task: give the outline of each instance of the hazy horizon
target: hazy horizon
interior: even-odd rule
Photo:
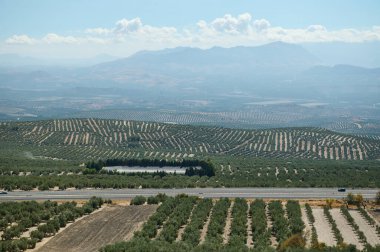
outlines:
[[[262,128],[306,126],[321,127],[345,133],[380,135],[380,17],[377,12],[380,6],[378,1],[314,1],[300,2],[295,0],[281,1],[202,1],[146,0],[137,2],[116,0],[110,1],[77,1],[53,2],[45,0],[31,1],[15,0],[2,0],[0,7],[0,120],[21,120],[78,117],[90,117],[147,120],[175,123],[201,124],[242,128]]]
[[[325,44],[346,43],[370,50],[371,45],[380,43],[380,19],[376,11],[380,7],[378,1],[344,1],[310,1],[300,4],[296,1],[277,2],[279,1],[235,1],[231,3],[227,1],[196,1],[180,3],[168,0],[160,1],[149,0],[136,2],[124,1],[90,1],[67,1],[63,2],[37,1],[30,2],[21,0],[11,1],[2,0],[0,4],[0,54],[17,54],[24,57],[51,59],[86,59],[104,55],[120,58],[127,57],[141,50],[160,50],[165,48],[186,47],[210,48],[216,46],[226,47],[243,46],[255,46],[277,41],[305,45],[316,44],[326,48]]]

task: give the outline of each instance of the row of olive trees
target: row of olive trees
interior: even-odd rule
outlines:
[[[270,244],[270,230],[269,230],[267,225],[266,210],[266,206],[265,202],[261,199],[256,199],[252,204],[251,202],[250,213],[253,222],[252,229],[252,233],[254,245],[254,247],[260,250],[265,248],[269,246]]]
[[[174,198],[170,197],[169,197],[164,200],[160,206],[158,207],[156,211],[148,220],[143,226],[142,230],[139,231],[135,233],[135,237],[137,237],[149,239],[153,238],[157,235],[157,231],[159,227],[161,227],[168,218],[170,214],[174,211],[178,205],[180,201],[179,197]]]
[[[164,224],[162,228],[162,230],[158,238],[158,239],[166,241],[170,243],[174,242],[175,241],[177,237],[178,231],[181,226],[186,224],[188,220],[195,203],[196,199],[195,197],[189,197],[182,197],[178,205],[177,206],[170,215],[168,219]]]
[[[210,222],[207,231],[206,239],[206,243],[222,244],[223,240],[222,234],[223,235],[227,217],[228,211],[229,208],[231,203],[229,199],[227,198],[222,198],[214,206]]]
[[[193,211],[191,219],[191,221],[186,227],[182,236],[182,240],[187,243],[188,243],[193,246],[195,246],[199,244],[200,240],[200,236],[201,230],[205,224],[213,206],[212,200],[210,199],[200,199],[198,203]]]
[[[22,251],[34,248],[37,242],[41,241],[44,237],[48,237],[56,234],[60,228],[65,227],[68,222],[73,222],[77,218],[86,214],[88,214],[97,209],[104,203],[111,203],[110,200],[105,201],[100,198],[93,197],[81,207],[77,207],[75,202],[68,202],[58,205],[57,202],[46,201],[42,203],[38,203],[33,201],[27,202],[10,202],[0,203],[0,215],[2,218],[8,218],[10,214],[14,214],[13,220],[16,220],[16,225],[12,225],[4,229],[2,237],[3,241],[0,241],[0,252],[5,251]],[[18,239],[22,233],[34,226],[38,228],[30,233],[30,238],[23,237]],[[23,215],[28,216],[28,212],[35,217],[26,222],[24,217],[18,221],[18,215]],[[45,224],[41,224],[42,220],[47,222]]]
[[[286,210],[288,218],[289,223],[289,227],[292,234],[302,234],[303,231],[305,227],[305,225],[302,219],[302,215],[300,206],[298,201],[290,200],[288,200],[286,206]]]
[[[236,198],[234,204],[232,211],[232,216],[231,214],[232,220],[231,229],[229,243],[230,245],[235,246],[239,245],[241,246],[246,244],[247,240],[247,213],[248,207],[246,199]]]
[[[268,207],[271,220],[272,220],[272,233],[276,238],[279,244],[287,239],[290,235],[289,225],[288,221],[285,217],[285,212],[282,206],[282,205],[281,201],[273,201],[271,202],[270,202]]]

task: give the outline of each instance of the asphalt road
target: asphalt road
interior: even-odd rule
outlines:
[[[356,194],[361,193],[365,199],[374,199],[379,189],[349,189],[345,192],[338,192],[337,188],[186,188],[184,189],[92,189],[76,190],[54,191],[20,191],[8,192],[8,194],[0,194],[0,201],[13,200],[64,200],[87,199],[93,196],[101,197],[107,199],[129,199],[139,195],[148,196],[155,195],[159,193],[164,193],[170,196],[172,196],[183,193],[190,195],[195,195],[203,197],[212,198],[228,197],[255,198],[282,199],[319,199],[332,198],[337,199],[345,197],[350,192]]]

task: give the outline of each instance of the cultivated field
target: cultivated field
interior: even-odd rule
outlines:
[[[342,133],[346,133],[374,137],[379,139],[380,135],[380,125],[378,115],[372,112],[368,114],[367,110],[359,116],[352,114],[352,110],[348,108],[335,109],[326,107],[322,108],[291,105],[269,106],[264,104],[236,111],[224,111],[214,112],[161,110],[112,110],[84,111],[70,116],[78,118],[94,118],[145,121],[151,121],[165,123],[169,123],[197,125],[205,125],[236,128],[256,129],[286,127],[320,127]]]
[[[170,198],[162,204],[130,242],[115,245],[114,248],[137,249],[142,239],[150,239],[152,248],[163,246],[163,242],[174,245],[174,242],[182,242],[193,247],[198,246],[220,248],[224,246],[228,248],[250,248],[263,249],[267,247],[278,248],[287,244],[298,235],[303,241],[295,246],[302,247],[317,248],[323,246],[322,243],[328,246],[341,246],[345,244],[353,244],[360,250],[369,245],[374,246],[380,246],[380,238],[379,227],[367,220],[363,213],[354,209],[349,209],[345,207],[329,209],[325,207],[313,206],[295,201],[279,201],[247,200],[238,198],[232,199],[221,199],[217,200],[182,197]],[[106,247],[111,251],[112,246]],[[347,212],[352,218],[347,217]],[[357,223],[358,227],[354,228]]]
[[[41,252],[59,251],[86,252],[90,252],[99,250],[102,247],[108,244],[122,241],[126,241],[132,238],[134,231],[138,230],[141,226],[158,207],[155,205],[148,205],[144,206],[107,206],[101,210],[76,222],[55,236],[40,248],[34,251]]]
[[[47,201],[42,203],[30,202],[12,202],[2,203],[1,220],[3,224],[1,231],[0,251],[15,251],[16,246],[20,251],[28,249],[39,252],[52,251],[96,251],[103,247],[102,251],[137,251],[157,250],[174,251],[179,248],[183,251],[191,251],[196,247],[200,251],[220,250],[225,247],[229,251],[245,251],[251,248],[261,251],[267,248],[282,249],[288,247],[317,248],[353,245],[359,250],[373,248],[367,251],[378,251],[380,244],[380,226],[366,209],[351,206],[349,209],[343,204],[336,202],[331,210],[320,201],[272,200],[231,198],[206,199],[181,195],[174,198],[160,195],[148,199],[149,205],[136,205],[114,204],[101,207],[102,200],[95,198],[81,207],[76,207],[74,203],[58,203]],[[30,219],[40,216],[47,220],[26,226],[26,215]],[[75,220],[75,213],[87,213],[84,216]],[[143,204],[136,197],[130,204]],[[71,223],[65,228],[67,222]],[[74,215],[71,219],[70,214]]]
[[[375,159],[379,157],[380,147],[380,140],[371,138],[350,136],[333,132],[319,128],[292,128],[253,130],[230,129],[217,127],[207,127],[132,121],[89,119],[68,119],[30,122],[0,123],[0,142],[17,142],[20,146],[32,144],[36,146],[35,155],[49,158],[70,159],[125,158],[184,158],[211,155],[221,155],[255,157],[298,158],[336,160],[360,160]]]
[[[94,187],[100,188],[179,187],[213,187],[218,186],[241,187],[266,187],[270,186],[285,187],[380,187],[380,173],[377,160],[380,156],[380,140],[373,137],[363,137],[341,134],[319,128],[292,128],[249,130],[133,121],[89,119],[74,119],[60,120],[20,122],[0,122],[0,172],[2,176],[0,188],[7,190],[19,189],[26,190],[39,189],[39,190]],[[151,159],[180,161],[188,159],[211,160],[215,168],[215,177],[188,177],[169,174],[164,177],[146,176],[128,176],[128,180],[122,175],[110,174],[88,173],[83,163],[101,159],[145,159]]]
[[[0,251],[22,251],[35,248],[36,244],[46,238],[54,235],[68,225],[84,216],[89,214],[100,208],[104,203],[103,199],[93,197],[79,208],[76,202],[66,202],[59,205],[57,202],[47,201],[40,203],[34,201],[14,202],[0,202],[0,233],[1,237],[0,246]]]

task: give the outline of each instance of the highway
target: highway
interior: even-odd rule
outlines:
[[[332,198],[337,199],[345,197],[350,192],[356,194],[361,193],[365,199],[374,199],[379,189],[349,189],[345,192],[338,192],[337,188],[183,188],[181,189],[90,189],[76,190],[54,191],[17,191],[9,192],[6,194],[0,194],[0,201],[23,200],[64,200],[87,199],[93,196],[101,197],[105,199],[129,199],[139,195],[148,196],[155,195],[159,193],[164,193],[170,196],[184,193],[190,195],[194,195],[207,198],[233,197],[250,198],[285,199],[319,199]]]

